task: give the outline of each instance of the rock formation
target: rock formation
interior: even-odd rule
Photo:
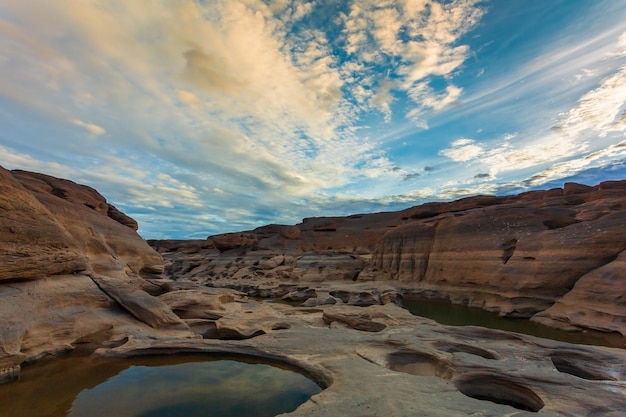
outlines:
[[[345,282],[386,281],[406,293],[444,299],[496,312],[504,316],[530,318],[552,326],[572,330],[589,329],[626,334],[626,269],[623,261],[626,244],[626,181],[608,181],[593,187],[567,182],[563,188],[525,193],[515,196],[477,196],[446,203],[429,203],[401,211],[328,218],[309,218],[295,226],[272,225],[237,234],[211,236],[204,242],[178,242],[176,248],[168,241],[149,242],[165,256],[166,273],[169,277],[214,286],[236,288],[256,296],[288,296],[294,283],[309,289],[309,297],[316,297],[316,287]],[[286,238],[283,230],[300,230]]]
[[[626,182],[608,182],[592,187],[566,183],[565,188],[506,197],[479,196],[448,203],[432,203],[396,212],[328,218],[310,218],[295,226],[275,225],[193,241],[151,241],[152,248],[136,234],[137,224],[90,188],[47,175],[0,169],[0,383],[19,378],[21,364],[70,350],[86,350],[102,358],[175,353],[236,354],[286,363],[314,378],[325,389],[288,415],[295,416],[530,416],[621,416],[626,408],[626,349],[577,345],[478,327],[449,327],[410,314],[398,306],[406,293],[447,299],[519,317],[529,317],[552,326],[625,333]],[[0,386],[0,414],[20,415],[30,399],[11,398],[10,384]],[[251,296],[303,303],[296,307],[275,300],[259,301]]]
[[[94,335],[108,339],[114,327],[125,326],[154,327],[173,334],[194,336],[185,323],[173,313],[167,305],[140,289],[145,283],[143,278],[158,275],[163,271],[162,258],[136,232],[136,222],[120,212],[91,188],[45,175],[18,171],[10,172],[0,167],[0,352],[0,368],[6,380],[18,375],[16,367],[22,362],[69,349]],[[119,306],[131,314],[122,313]]]

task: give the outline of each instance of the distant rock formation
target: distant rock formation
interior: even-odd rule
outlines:
[[[288,291],[287,283],[389,281],[408,292],[490,310],[505,316],[534,319],[548,325],[568,329],[591,329],[626,334],[626,269],[624,265],[626,246],[626,181],[606,181],[594,187],[567,182],[563,188],[528,192],[513,196],[476,196],[445,203],[428,203],[401,211],[326,218],[308,218],[296,226],[272,225],[241,233],[211,236],[205,241],[178,242],[154,241],[149,242],[165,256],[166,274],[172,278],[248,290],[252,294],[274,288],[274,295],[285,296]]]

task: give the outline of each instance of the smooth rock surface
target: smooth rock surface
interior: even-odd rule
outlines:
[[[266,358],[295,366],[326,388],[287,416],[295,417],[314,416],[519,416],[621,416],[626,408],[626,350],[580,346],[476,327],[447,327],[413,316],[393,304],[365,307],[324,306],[312,309],[263,302],[264,308],[252,308],[247,301],[247,306],[230,310],[231,329],[235,320],[247,321],[247,335],[256,327],[257,335],[229,340],[206,339],[202,340],[136,337],[119,347],[98,350],[104,356],[123,357],[155,353],[177,353],[200,352],[219,354],[227,352]],[[273,320],[283,325],[273,329],[266,324]],[[342,326],[335,326],[335,320],[342,320]]]

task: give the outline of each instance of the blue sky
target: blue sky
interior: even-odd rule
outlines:
[[[38,171],[94,186],[113,204],[140,222],[140,234],[146,238],[203,238],[210,234],[249,229],[269,223],[297,224],[304,217],[395,210],[430,201],[454,199],[475,194],[504,194],[558,186],[569,180],[592,185],[607,179],[626,179],[626,2],[619,0],[400,0],[356,1],[322,0],[91,1],[3,0],[0,7],[0,164],[6,168]]]

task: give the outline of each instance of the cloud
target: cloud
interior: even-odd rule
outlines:
[[[603,80],[598,88],[593,89],[580,98],[576,106],[563,115],[563,120],[554,129],[564,135],[571,137],[579,136],[588,130],[603,136],[613,131],[621,132],[626,131],[626,119],[624,115],[626,111],[626,65],[613,75]]]
[[[626,52],[624,28],[581,32],[581,42],[551,38],[514,65],[501,67],[480,62],[488,76],[476,77],[476,67],[463,74],[467,66],[477,59],[470,47],[481,41],[471,33],[488,12],[482,0],[373,0],[345,1],[237,0],[132,2],[117,0],[102,2],[59,0],[53,3],[9,1],[0,6],[0,86],[1,164],[38,171],[90,184],[156,234],[245,229],[266,222],[297,222],[301,216],[385,207],[472,189],[471,181],[480,182],[480,191],[509,180],[516,173],[527,179],[553,166],[562,168],[545,177],[577,170],[575,160],[610,148],[624,132],[624,74],[614,70]],[[445,131],[460,119],[470,130]],[[615,157],[607,155],[594,159],[587,167]],[[499,124],[513,115],[516,122],[502,128]],[[423,159],[415,150],[435,152]],[[162,228],[152,219],[161,212]],[[494,126],[477,122],[492,118]],[[420,133],[415,126],[432,131]]]
[[[88,131],[91,135],[96,136],[104,135],[107,131],[105,129],[95,124],[87,122],[82,121],[77,119],[74,119],[70,122],[75,125],[83,128]]]
[[[593,152],[581,155],[575,158],[562,162],[554,164],[543,170],[538,172],[532,177],[524,181],[525,186],[536,186],[544,184],[555,179],[568,177],[592,168],[596,168],[600,166],[609,166],[618,161],[623,161],[626,157],[626,141],[621,142]]]
[[[426,0],[418,1],[401,1],[374,2],[366,1],[353,3],[348,13],[341,15],[345,26],[346,52],[351,56],[358,56],[361,61],[373,66],[391,62],[395,63],[395,84],[394,88],[407,94],[414,104],[407,110],[407,116],[423,128],[428,128],[428,123],[423,114],[430,111],[438,111],[455,102],[461,95],[462,89],[451,83],[452,75],[463,63],[469,54],[469,47],[465,45],[458,45],[460,39],[478,23],[484,12],[478,5],[479,1],[467,0],[455,0],[444,3]],[[429,85],[434,77],[443,77],[447,85],[443,93],[438,93]],[[387,121],[391,119],[388,105],[381,107]],[[368,77],[362,75],[353,77],[368,86]]]
[[[466,162],[476,158],[484,153],[483,147],[477,144],[473,139],[461,138],[453,142],[450,148],[443,149],[438,153],[449,158],[456,162]]]

